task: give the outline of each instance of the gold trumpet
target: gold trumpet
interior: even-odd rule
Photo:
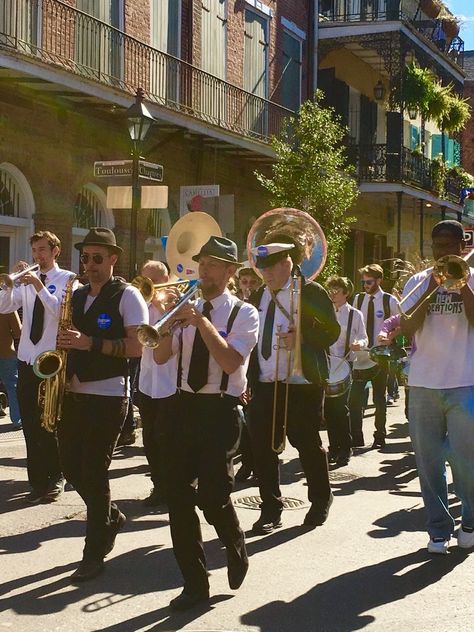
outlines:
[[[162,284],[162,287],[167,286],[167,287],[187,284],[188,290],[180,297],[171,310],[167,312],[159,322],[155,326],[147,325],[140,325],[137,329],[137,337],[140,343],[145,347],[153,349],[159,346],[163,338],[171,335],[176,328],[180,326],[180,321],[171,322],[179,309],[193,298],[200,288],[200,281],[190,280],[192,281],[182,281],[175,283]]]
[[[446,255],[437,260],[433,268],[433,275],[438,285],[414,308],[404,311],[401,306],[425,283],[426,279],[421,281],[404,297],[398,305],[399,312],[404,318],[409,319],[422,306],[442,287],[448,291],[455,291],[460,289],[466,285],[470,277],[470,268],[467,260],[470,258],[474,251],[470,251],[465,257],[454,255]]]
[[[279,454],[285,449],[288,414],[289,384],[309,384],[303,373],[301,347],[302,339],[301,326],[303,274],[306,281],[311,281],[320,273],[326,260],[327,246],[324,234],[320,226],[308,213],[292,208],[279,208],[266,212],[256,220],[249,231],[247,242],[248,259],[253,269],[259,274],[252,249],[260,245],[271,243],[275,235],[287,235],[289,243],[299,243],[303,257],[299,265],[293,269],[290,293],[289,330],[295,333],[294,350],[287,349],[287,373],[285,383],[285,400],[283,414],[278,414],[278,384],[280,355],[280,344],[276,346],[272,430],[272,450]]]
[[[189,280],[181,280],[174,282],[170,282],[159,284],[155,284],[149,277],[138,275],[131,281],[131,285],[138,289],[147,303],[150,303],[154,297],[157,291],[168,288],[175,287],[182,293],[186,291],[189,285]]]

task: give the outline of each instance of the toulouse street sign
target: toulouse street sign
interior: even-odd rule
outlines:
[[[111,178],[116,177],[132,177],[133,160],[123,160],[121,161],[98,161],[94,162],[94,177],[98,178],[103,177]],[[142,178],[159,182],[163,182],[163,166],[161,165],[140,160],[138,165],[139,169],[139,176]]]

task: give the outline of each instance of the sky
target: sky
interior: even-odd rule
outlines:
[[[474,0],[444,0],[445,3],[453,13],[455,15],[460,19],[461,23],[460,37],[465,41],[465,50],[474,50]]]

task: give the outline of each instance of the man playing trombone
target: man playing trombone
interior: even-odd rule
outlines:
[[[450,539],[454,532],[455,522],[449,510],[446,459],[450,464],[456,493],[461,501],[461,524],[457,537],[458,547],[467,548],[474,546],[474,287],[473,270],[460,258],[465,245],[463,227],[458,221],[446,220],[435,225],[432,231],[432,247],[435,266],[411,277],[406,284],[400,306],[403,310],[402,331],[406,336],[414,335],[416,350],[411,356],[408,383],[410,387],[409,416],[410,433],[415,453],[422,494],[427,514],[427,528],[429,535],[428,552],[441,554],[447,553]],[[439,260],[447,255],[448,261]]]
[[[290,443],[297,448],[308,485],[308,496],[312,506],[304,518],[304,525],[313,528],[325,522],[333,498],[330,490],[326,452],[322,446],[318,431],[322,414],[323,386],[328,376],[327,351],[329,346],[337,340],[340,330],[331,301],[326,292],[319,284],[311,282],[303,285],[301,300],[301,350],[305,384],[284,384],[292,368],[288,365],[289,355],[284,350],[294,349],[297,331],[289,331],[289,323],[293,321],[291,312],[292,270],[302,262],[302,248],[284,234],[274,234],[271,243],[251,249],[266,285],[250,298],[259,311],[260,321],[259,341],[252,355],[249,374],[252,396],[248,408],[249,426],[261,498],[261,516],[252,527],[255,534],[267,534],[281,526],[282,501],[279,480],[279,448],[274,443],[275,427],[286,429]],[[278,345],[285,346],[279,352]]]

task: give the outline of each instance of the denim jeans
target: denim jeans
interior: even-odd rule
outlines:
[[[18,366],[16,357],[10,358],[0,358],[0,379],[3,383],[7,393],[11,420],[15,425],[20,422],[21,418],[17,396]]]
[[[442,537],[448,539],[454,531],[454,520],[449,511],[446,460],[451,465],[455,492],[462,502],[462,524],[474,528],[474,386],[448,389],[432,389],[417,387],[410,387],[409,418],[410,434],[414,448],[423,499],[428,516],[427,529],[430,537]]]

